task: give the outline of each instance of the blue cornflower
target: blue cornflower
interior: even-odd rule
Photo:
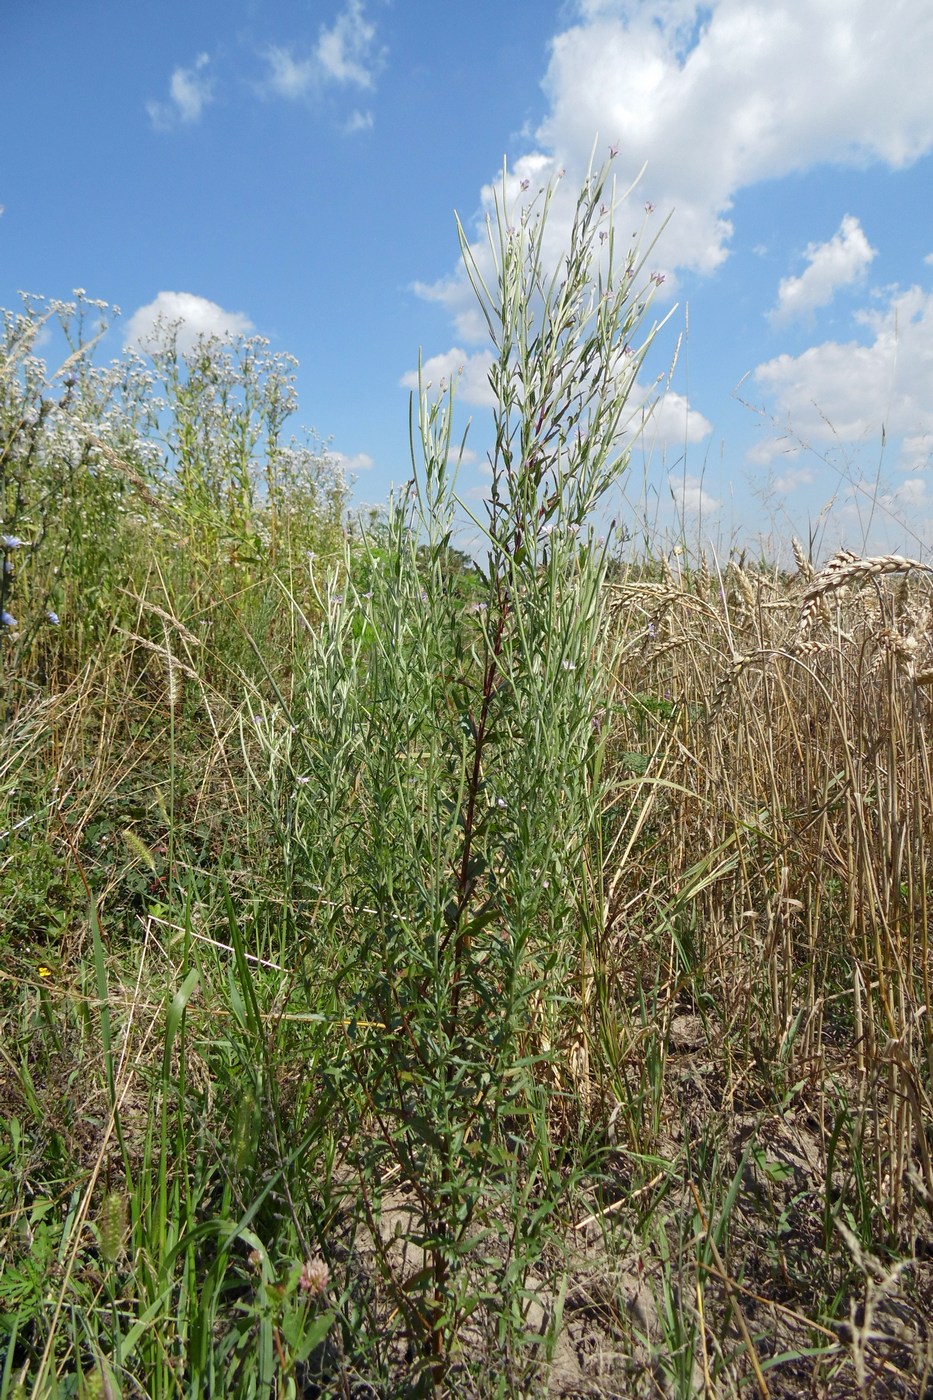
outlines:
[[[17,626],[17,620],[9,613],[4,609],[0,614],[0,625],[11,627]]]
[[[47,620],[53,625],[59,625],[60,620],[57,614],[52,610],[47,610]]]

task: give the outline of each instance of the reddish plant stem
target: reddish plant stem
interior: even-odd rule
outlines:
[[[451,1029],[458,1023],[464,959],[469,948],[469,935],[460,927],[473,883],[469,875],[478,795],[481,779],[482,760],[493,697],[497,686],[505,626],[509,612],[509,602],[502,595],[501,578],[498,587],[499,616],[491,654],[487,658],[484,670],[482,703],[478,723],[470,716],[474,737],[474,749],[464,824],[464,841],[457,883],[458,901],[454,925],[457,931],[454,958],[454,975]]]

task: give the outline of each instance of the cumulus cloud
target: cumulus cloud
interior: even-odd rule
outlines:
[[[337,451],[328,451],[327,456],[342,472],[348,475],[353,475],[361,471],[370,470],[374,465],[374,459],[368,454],[364,452],[359,452],[351,456]]]
[[[627,0],[578,0],[579,21],[554,38],[545,86],[551,111],[537,133],[538,143],[576,174],[586,165],[595,132],[620,145],[620,165],[632,176],[647,162],[643,191],[663,212],[677,208],[665,238],[665,254],[674,265],[710,272],[726,258],[732,226],[728,216],[736,193],[749,185],[828,162],[860,166],[877,160],[895,168],[904,167],[933,148],[933,109],[927,92],[927,56],[933,43],[933,11],[926,0],[902,0],[896,23],[879,27],[875,0],[782,0],[713,0],[713,4]]]
[[[859,281],[878,252],[869,243],[857,218],[846,214],[837,232],[827,243],[809,243],[805,255],[809,265],[801,275],[782,279],[779,285],[777,304],[768,315],[773,324],[779,324],[807,314],[829,303],[838,289]]]
[[[857,313],[855,320],[870,336],[868,343],[827,341],[810,347],[798,356],[782,354],[758,366],[753,377],[770,397],[777,413],[788,421],[799,438],[819,444],[853,443],[880,438],[883,428],[889,436],[904,437],[906,447],[916,456],[916,446],[933,432],[933,401],[929,395],[933,376],[933,294],[916,287],[890,292],[886,306]],[[783,444],[774,443],[775,455]]]
[[[813,483],[814,479],[814,472],[808,467],[790,469],[779,475],[774,480],[774,486],[776,490],[786,495],[791,494],[800,488]]]
[[[170,79],[168,101],[149,101],[146,105],[151,124],[156,130],[165,131],[174,129],[181,125],[192,125],[198,122],[205,107],[214,100],[214,86],[212,77],[209,71],[210,59],[208,54],[201,53],[190,68],[179,67],[174,70]]]
[[[321,26],[314,49],[304,57],[296,57],[291,47],[271,46],[263,54],[269,66],[267,89],[276,95],[292,100],[308,96],[328,85],[351,86],[366,90],[372,88],[376,71],[381,61],[381,54],[376,46],[376,27],[366,16],[362,0],[350,0],[331,26]],[[349,130],[359,130],[372,125],[372,118],[356,112],[362,126],[350,126]]]
[[[592,0],[575,0],[576,20],[551,40],[550,61],[543,84],[549,111],[534,135],[536,148],[512,164],[516,184],[527,178],[531,192],[563,168],[568,174],[552,208],[551,225],[555,246],[564,245],[575,198],[599,133],[598,161],[617,145],[617,177],[622,187],[645,169],[632,208],[648,201],[657,207],[656,221],[674,211],[654,254],[661,268],[713,272],[728,256],[733,227],[730,216],[737,193],[755,184],[825,164],[906,166],[933,148],[933,106],[928,99],[927,55],[933,48],[933,9],[926,0],[901,0],[896,23],[878,26],[876,0],[781,0]],[[449,308],[459,338],[476,340],[486,333],[460,271],[418,291]],[[835,255],[832,242],[814,272],[804,272],[798,298],[815,297]],[[866,256],[854,231],[842,233],[842,261]],[[491,206],[492,188],[480,193],[480,224]],[[482,232],[474,246],[483,262]]]
[[[550,209],[545,257],[556,264],[572,222],[576,196],[599,134],[598,162],[617,146],[615,170],[619,193],[645,168],[618,230],[640,229],[651,238],[663,216],[674,212],[652,253],[653,266],[670,274],[660,297],[674,292],[678,270],[712,273],[728,258],[733,231],[731,216],[737,194],[753,185],[823,165],[904,167],[933,149],[933,107],[927,96],[926,54],[933,49],[933,10],[926,0],[901,0],[897,23],[878,27],[875,0],[781,0],[582,0],[575,0],[573,19],[552,41],[544,87],[549,111],[533,136],[534,148],[511,163],[505,193],[513,214],[562,171]],[[878,399],[891,379],[887,336],[880,329],[874,346],[816,346],[809,357],[780,357],[759,369],[758,382],[772,390],[786,410],[804,404],[806,423],[823,432],[813,399],[837,414],[836,431],[876,431],[888,417]],[[875,255],[856,217],[847,215],[833,239],[807,248],[808,267],[781,283],[774,315],[777,321],[812,310],[863,273]],[[489,334],[467,278],[459,266],[446,277],[414,289],[448,311],[458,346],[482,343]],[[481,189],[476,220],[467,231],[480,272],[494,276],[484,224],[493,214],[498,181]],[[916,386],[904,394],[898,415],[910,432],[927,424]],[[687,417],[688,441],[701,434],[700,420]],[[435,358],[446,363],[467,358],[459,348]],[[924,340],[919,327],[910,340]]]
[[[702,441],[712,430],[712,424],[698,411],[690,407],[686,398],[670,389],[656,398],[648,399],[643,410],[643,433],[646,439],[654,445],[663,444],[674,448]],[[636,384],[632,394],[632,401],[638,401],[640,397],[647,398]]]
[[[429,358],[422,363],[421,382],[425,389],[432,387],[437,390],[453,382],[456,400],[464,403],[484,407],[493,407],[496,401],[488,377],[493,361],[493,353],[485,351],[470,355],[456,346],[447,351]],[[417,370],[405,372],[400,381],[400,386],[417,391],[420,384]]]
[[[253,330],[253,323],[242,313],[228,311],[206,298],[187,292],[162,291],[151,302],[137,309],[127,322],[124,344],[146,351],[164,342],[173,331],[177,331],[176,347],[183,353],[193,349],[200,338],[230,339]]]
[[[902,456],[905,469],[909,471],[923,471],[929,469],[933,460],[933,430],[905,436],[902,443]]]
[[[721,502],[704,489],[701,478],[694,475],[671,474],[668,479],[669,489],[678,509],[684,513],[694,516],[713,514],[721,508]]]
[[[928,488],[928,480],[924,477],[908,477],[896,489],[893,494],[898,504],[911,508],[927,508],[930,503],[930,494]]]

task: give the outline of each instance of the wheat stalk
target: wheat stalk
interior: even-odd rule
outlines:
[[[814,622],[828,596],[858,581],[874,580],[886,575],[905,574],[912,571],[931,572],[930,567],[917,560],[894,554],[862,557],[843,547],[814,577],[803,595],[797,631],[798,640],[804,638]]]

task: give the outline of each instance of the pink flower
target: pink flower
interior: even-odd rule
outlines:
[[[329,1267],[319,1255],[306,1261],[303,1265],[298,1284],[300,1291],[310,1298],[321,1298],[326,1291],[329,1281]]]

